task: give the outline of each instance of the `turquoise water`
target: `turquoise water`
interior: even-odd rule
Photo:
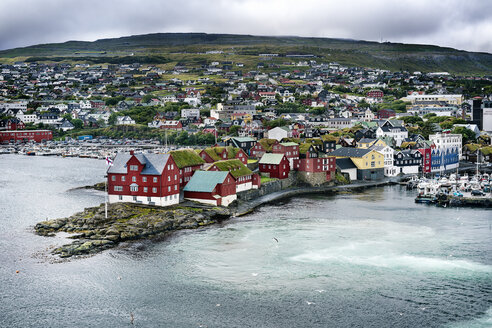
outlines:
[[[2,316],[0,326],[13,327],[45,326],[54,327],[85,327],[130,326],[130,313],[134,314],[134,326],[145,327],[491,327],[492,320],[492,211],[482,209],[446,209],[414,204],[414,194],[396,186],[372,189],[359,193],[312,197],[300,197],[264,206],[252,214],[199,230],[180,232],[167,239],[129,243],[94,256],[61,262],[49,256],[49,250],[66,241],[61,237],[49,238],[33,235],[32,226],[39,220],[64,216],[105,201],[102,193],[85,190],[68,191],[72,188],[101,181],[104,174],[104,162],[95,160],[9,156],[0,157],[2,171],[0,195],[1,222],[0,229],[0,305]]]

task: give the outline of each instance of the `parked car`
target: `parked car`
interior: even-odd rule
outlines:
[[[472,196],[484,196],[485,194],[480,190],[472,190],[471,193]]]

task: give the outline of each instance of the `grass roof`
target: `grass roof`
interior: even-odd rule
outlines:
[[[304,154],[309,150],[312,145],[311,143],[303,143],[299,145],[299,153]]]
[[[225,149],[227,153],[227,159],[234,159],[240,150],[241,149],[230,146],[226,146],[228,147],[209,147],[204,149],[204,151],[215,161],[219,161],[224,159],[220,156]]]
[[[206,162],[193,150],[189,149],[183,149],[181,150],[177,150],[171,151],[169,152],[172,157],[176,163],[176,164],[180,169],[186,167],[200,165]]]
[[[479,149],[482,154],[484,155],[488,155],[492,154],[492,146],[483,146],[479,144],[475,144],[472,143],[464,145],[465,149],[466,147],[469,151],[473,152],[475,152]]]
[[[325,141],[333,141],[338,142],[338,138],[330,134],[326,134],[321,136],[321,139]]]
[[[322,140],[318,138],[307,138],[306,137],[305,142],[308,142],[312,144],[322,146],[323,144]]]
[[[274,139],[263,138],[258,141],[266,151],[271,151],[274,144],[278,142],[276,141],[278,140]]]
[[[402,149],[411,148],[415,146],[416,144],[417,143],[412,141],[410,142],[403,142],[400,147]]]
[[[238,178],[239,177],[253,174],[253,172],[243,164],[240,160],[236,159],[231,159],[233,160],[227,160],[215,162],[214,165],[209,168],[209,169],[215,166],[216,167],[221,171],[228,171],[232,174],[234,178]]]
[[[469,144],[465,144],[464,147],[470,151],[472,152],[476,152],[479,148],[480,150],[481,145],[479,144],[475,144],[471,143]]]

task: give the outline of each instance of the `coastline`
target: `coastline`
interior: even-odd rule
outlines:
[[[122,203],[108,204],[108,217],[105,216],[105,204],[88,208],[69,217],[44,221],[37,223],[34,228],[38,235],[49,237],[59,232],[66,232],[72,234],[69,238],[75,240],[70,244],[66,244],[53,250],[52,254],[64,258],[75,256],[99,253],[104,250],[116,247],[121,242],[154,238],[158,236],[165,236],[182,229],[194,229],[215,224],[233,217],[240,217],[250,213],[260,206],[283,199],[291,198],[299,195],[333,193],[345,190],[355,190],[387,185],[397,183],[388,179],[372,182],[362,182],[344,185],[333,185],[322,187],[292,187],[265,195],[259,197],[253,200],[243,201],[238,201],[228,208],[210,206],[188,201],[169,207],[159,207],[140,204]],[[98,188],[100,183],[93,186],[79,187],[83,189]]]

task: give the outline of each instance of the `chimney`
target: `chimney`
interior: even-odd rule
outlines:
[[[130,155],[134,155],[134,151],[132,149],[130,152]]]

